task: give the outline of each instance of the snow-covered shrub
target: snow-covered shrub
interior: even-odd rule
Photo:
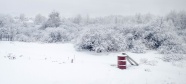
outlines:
[[[143,25],[139,25],[131,26],[130,24],[129,28],[125,29],[124,28],[125,33],[123,37],[125,37],[125,40],[127,45],[125,46],[127,46],[127,50],[128,50],[135,53],[144,53],[146,51],[146,47],[143,41],[143,36],[144,30],[143,29]]]
[[[63,35],[64,33],[68,39],[68,41],[72,41],[71,42],[73,41],[74,43],[74,39],[75,41],[77,37],[81,34],[80,31],[83,30],[82,27],[76,24],[68,22],[64,22],[63,24],[58,27],[62,30]]]
[[[50,43],[55,42],[61,42],[61,40],[62,40],[60,31],[56,30],[57,29],[48,28],[48,30],[47,28],[45,32],[47,33],[44,33],[44,37],[45,35],[44,40],[45,41]]]
[[[162,57],[164,61],[174,61],[183,60],[184,58],[184,54],[186,54],[186,47],[184,47],[184,46],[181,42],[180,44],[180,40],[178,39],[173,38],[175,39],[171,40],[169,39],[163,42],[162,46],[159,47],[158,50],[161,54],[164,54],[164,56]]]
[[[165,54],[164,55],[163,59],[170,60],[168,61],[173,60],[177,60],[182,58],[182,56],[177,54],[182,54],[186,53],[185,48],[184,48],[182,43],[184,43],[182,39],[178,35],[175,31],[175,27],[171,21],[164,21],[163,19],[159,18],[158,19],[149,24],[144,28],[145,30],[143,37],[144,35],[144,43],[149,49],[158,50],[161,54]],[[169,56],[171,57],[166,57]],[[170,54],[172,55],[169,55]]]
[[[82,31],[82,36],[81,34],[77,40],[76,44],[76,48],[79,50],[86,50],[98,52],[104,52],[117,51],[121,51],[123,47],[124,48],[126,48],[121,45],[125,44],[125,40],[124,42],[123,39],[122,39],[120,34],[116,34],[118,33],[113,31],[115,30],[111,29],[113,28],[102,26],[93,26],[92,28],[88,27],[86,30]]]
[[[86,27],[88,28],[84,31],[82,31],[82,36],[81,34],[77,40],[76,47],[79,50],[86,50],[98,52],[102,52],[119,51],[131,51],[137,53],[141,53],[145,52],[146,48],[141,39],[140,38],[142,32],[138,32],[134,29],[127,29],[123,28],[124,32],[122,32],[117,28],[121,28],[118,26],[113,26],[115,25],[110,26],[102,25],[103,26],[98,26]],[[126,32],[127,31],[129,32]]]
[[[67,42],[68,42],[72,40],[72,38],[69,31],[65,29],[61,28],[54,28],[56,29],[52,28],[47,28],[47,29],[43,31],[41,35],[44,37],[40,38],[41,41],[46,42],[52,43],[55,42],[64,42],[62,43]]]
[[[143,38],[144,42],[146,46],[150,49],[156,49],[160,47],[162,43],[166,38],[166,32],[168,31],[163,30],[163,29],[160,24],[163,24],[158,21],[160,20],[156,20],[144,26],[143,31],[144,29]]]
[[[31,39],[27,36],[23,34],[17,34],[15,37],[16,41],[18,41],[29,42],[30,40]]]
[[[185,59],[185,56],[186,54],[177,54],[173,53],[175,54],[164,54],[162,58],[162,60],[167,62],[178,61]]]
[[[182,36],[182,38],[186,44],[186,29],[184,30],[177,31],[178,34],[181,38]]]
[[[145,53],[146,51],[145,43],[144,45],[141,40],[135,40],[133,43],[133,47],[130,51],[134,53]]]
[[[167,40],[163,42],[162,46],[159,47],[158,50],[160,53],[165,54],[174,54],[172,53],[181,54],[185,54],[186,52],[185,48],[186,49],[180,42],[179,44],[179,40],[173,40],[175,41]]]
[[[100,32],[99,31],[101,30],[92,29],[88,29],[85,31],[86,30],[82,31],[82,35],[78,37],[80,38],[77,39],[76,48],[79,50],[86,50],[100,52],[104,50],[104,48],[101,44],[102,40],[101,36],[102,36]]]

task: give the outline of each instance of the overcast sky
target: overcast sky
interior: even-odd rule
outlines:
[[[112,15],[133,15],[137,13],[139,13],[144,14],[149,13],[157,15],[164,15],[173,10],[179,11],[186,10],[186,0],[0,0],[0,13],[3,14],[18,15],[23,13],[24,14],[27,16],[34,16],[37,14],[48,15],[51,11],[55,10],[59,12],[61,16],[68,17],[74,16],[78,14],[85,15],[89,15],[90,17],[94,17]]]

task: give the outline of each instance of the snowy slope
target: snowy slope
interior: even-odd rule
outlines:
[[[126,53],[136,61],[139,63],[139,66],[131,66],[128,62],[126,70],[121,70],[117,68],[117,56],[122,53],[111,53],[97,54],[85,52],[76,52],[72,44],[63,44],[51,43],[53,44],[35,43],[13,42],[0,41],[0,84],[186,84],[185,77],[186,79],[186,62],[184,61],[169,63],[171,62],[164,62],[160,59],[161,55],[153,51],[149,51],[148,53],[142,54],[138,54],[127,52]],[[15,59],[11,59],[11,57],[15,57]],[[73,58],[73,64],[71,62]]]

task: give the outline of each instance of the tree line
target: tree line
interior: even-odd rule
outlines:
[[[0,40],[16,41],[33,42],[39,42],[54,43],[59,42],[63,43],[70,42],[74,44],[76,49],[82,51],[82,50],[91,51],[99,53],[104,52],[113,52],[130,51],[136,53],[144,53],[148,50],[155,50],[162,54],[165,54],[164,59],[168,61],[173,60],[178,60],[183,59],[186,52],[186,12],[184,11],[177,12],[173,11],[164,16],[156,16],[152,14],[138,14],[131,16],[113,15],[109,16],[101,17],[90,18],[88,15],[86,16],[77,15],[77,16],[69,18],[61,17],[60,12],[53,11],[46,17],[39,14],[34,17],[36,18],[29,18],[22,14],[18,17],[14,17],[7,15],[0,15]]]

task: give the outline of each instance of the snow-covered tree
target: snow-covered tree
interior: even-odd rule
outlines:
[[[27,20],[26,16],[24,15],[26,14],[20,14],[19,18],[21,22],[22,21],[23,22]]]
[[[73,20],[74,23],[79,25],[82,21],[82,16],[81,15],[77,15]]]
[[[12,41],[15,35],[15,31],[16,33],[15,29],[16,27],[15,26],[15,22],[11,16],[5,15],[0,15],[0,40],[4,39],[3,38],[7,40]]]
[[[45,21],[46,23],[46,17],[45,17],[40,14],[36,15],[35,18],[34,23],[38,25],[43,24]]]
[[[44,28],[44,29],[48,27],[59,27],[61,23],[60,14],[57,12],[53,11],[50,15],[49,13],[49,17],[48,20],[44,23],[42,28]]]

